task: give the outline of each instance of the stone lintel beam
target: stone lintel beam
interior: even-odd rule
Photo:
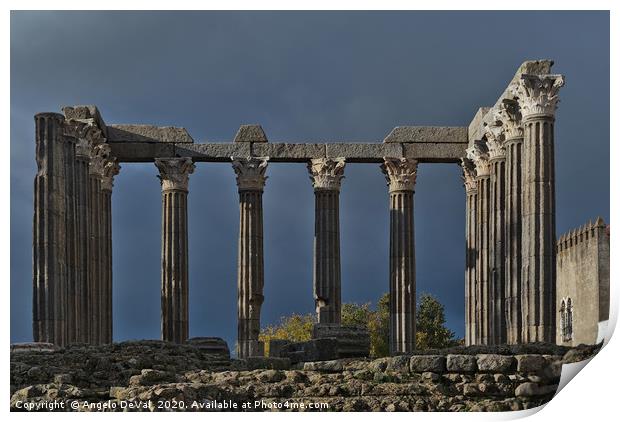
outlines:
[[[408,158],[415,159],[419,162],[435,162],[458,163],[466,153],[467,142],[457,142],[365,143],[358,142],[336,143],[252,143],[251,142],[184,144],[155,142],[111,142],[112,155],[118,158],[119,162],[153,162],[155,157],[160,158],[189,157],[195,162],[231,162],[231,157],[270,156],[270,162],[292,162],[305,163],[312,158],[332,158],[345,157],[349,163],[383,163],[383,157]]]
[[[455,143],[467,142],[467,128],[461,127],[420,126],[400,126],[394,128],[383,141],[385,143]]]
[[[194,141],[186,129],[181,127],[161,127],[150,125],[133,125],[120,124],[108,126],[108,142],[112,143],[117,142],[157,143],[163,143],[180,144],[193,143]]]
[[[521,78],[523,74],[540,75],[550,74],[553,61],[548,59],[542,60],[532,60],[523,62],[516,72],[514,76],[500,96],[493,107],[483,107],[479,109],[468,127],[468,134],[470,143],[476,140],[480,140],[484,135],[484,124],[491,124],[494,118],[493,113],[488,112],[493,108],[498,108],[504,99],[514,99],[514,87],[520,83]]]

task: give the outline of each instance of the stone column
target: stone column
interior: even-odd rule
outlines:
[[[89,255],[88,307],[90,315],[89,331],[91,344],[101,344],[103,340],[102,323],[103,301],[103,237],[102,181],[104,172],[104,168],[110,153],[109,144],[101,143],[94,146],[91,155],[89,166],[89,183],[88,202],[89,245],[88,249]]]
[[[75,272],[73,257],[68,256],[75,250],[74,237],[74,230],[71,219],[75,210],[73,191],[74,181],[73,177],[75,157],[75,138],[64,135],[64,116],[56,113],[40,113],[35,116],[35,132],[37,171],[34,184],[33,255],[33,337],[35,342],[48,342],[63,346],[67,343],[67,310],[69,306],[68,291],[69,278],[74,279],[74,273],[70,276],[70,271]]]
[[[390,198],[390,354],[408,353],[415,349],[416,343],[416,292],[415,259],[414,214],[414,191],[418,164],[416,160],[400,158],[384,158],[384,162],[381,167],[388,183]]]
[[[522,177],[523,185],[522,262],[522,311],[523,327],[522,342],[555,342],[555,304],[556,282],[555,239],[555,186],[554,153],[554,116],[558,100],[558,91],[564,84],[564,77],[560,75],[535,75],[523,74],[517,89],[518,100],[521,110],[524,128]]]
[[[90,230],[89,221],[89,166],[92,147],[86,138],[80,138],[76,145],[76,167],[75,171],[76,201],[76,271],[77,275],[76,288],[76,299],[75,306],[77,319],[76,320],[76,341],[83,343],[90,342],[89,323],[90,316],[89,305],[89,236]]]
[[[237,357],[242,358],[252,356],[262,356],[264,352],[263,345],[258,340],[260,329],[260,312],[264,298],[263,293],[264,279],[263,238],[263,223],[262,194],[266,179],[265,173],[268,165],[268,157],[257,158],[252,157],[243,159],[232,159],[233,170],[235,171],[239,194],[240,210],[239,240],[238,249],[238,332]]]
[[[506,344],[506,323],[504,294],[505,294],[505,200],[506,195],[505,172],[506,163],[503,128],[500,121],[495,120],[492,124],[485,125],[487,144],[489,150],[490,180],[489,227],[490,231],[489,258],[489,275],[490,319],[489,344]]]
[[[477,344],[477,340],[475,336],[477,322],[475,313],[476,307],[476,296],[475,294],[477,285],[476,274],[477,251],[476,247],[477,225],[477,188],[476,173],[474,164],[471,159],[463,158],[461,163],[463,171],[463,177],[466,194],[466,224],[465,228],[466,238],[465,269],[465,344],[470,345]]]
[[[115,158],[110,158],[104,165],[102,182],[101,186],[102,190],[102,221],[102,239],[101,243],[102,261],[102,280],[101,278],[102,290],[101,326],[102,334],[101,341],[104,343],[112,343],[113,337],[113,304],[112,300],[113,294],[112,259],[112,213],[111,200],[114,176],[119,173],[120,167]]]
[[[188,238],[187,215],[187,202],[189,175],[194,172],[195,166],[190,158],[172,158],[170,159],[156,159],[155,164],[159,171],[162,190],[162,265],[161,288],[161,318],[162,340],[178,343],[182,343],[188,338],[189,330],[188,295]]]
[[[519,111],[518,104],[515,100],[505,99],[496,114],[496,118],[501,121],[504,129],[506,158],[506,167],[505,171],[506,185],[505,214],[506,218],[505,227],[505,252],[506,256],[505,275],[505,302],[507,333],[506,341],[510,344],[516,344],[521,343],[521,276],[522,266],[521,255],[522,187],[521,175],[522,167],[522,156],[523,130],[521,126],[521,115]]]
[[[339,192],[344,172],[345,158],[317,158],[310,161],[308,167],[315,194],[315,222],[314,255],[313,288],[317,318],[318,323],[340,324],[341,318],[341,280],[340,257],[339,214]]]
[[[488,149],[485,142],[477,141],[467,151],[469,160],[470,158],[476,166],[477,200],[476,208],[477,218],[476,249],[477,253],[476,268],[477,282],[475,294],[476,307],[475,311],[476,327],[475,337],[478,344],[489,344],[490,316],[489,275],[490,261],[489,253],[490,249],[490,167]]]

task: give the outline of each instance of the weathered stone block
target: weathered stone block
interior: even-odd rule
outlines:
[[[205,143],[203,144],[192,144],[176,145],[175,152],[177,155],[191,157],[195,161],[220,161],[227,162],[231,160],[231,157],[240,158],[251,157],[251,143]]]
[[[331,158],[344,157],[349,161],[367,161],[370,159],[382,160],[383,157],[398,158],[403,157],[403,150],[401,145],[397,143],[390,144],[370,143],[328,143],[325,145],[326,151],[326,156]]]
[[[446,362],[447,370],[450,372],[468,373],[475,372],[477,368],[476,356],[470,355],[447,355]]]
[[[410,356],[406,355],[402,355],[400,356],[395,356],[388,359],[387,364],[386,371],[396,372],[403,373],[408,373],[410,365]]]
[[[245,362],[245,366],[247,370],[264,369],[285,370],[290,369],[291,365],[291,360],[287,358],[265,357],[255,356],[253,357],[248,357],[242,360]]]
[[[278,339],[274,340],[270,340],[269,343],[269,356],[272,357],[281,357],[281,353],[283,348],[291,343],[291,341],[287,340],[283,340]]]
[[[260,125],[241,125],[234,139],[234,142],[258,142],[263,143],[268,141],[264,131]]]
[[[519,355],[515,356],[517,364],[517,371],[523,373],[537,373],[543,370],[548,363],[542,355],[537,355],[529,354],[527,355]]]
[[[175,157],[175,144],[155,143],[142,143],[138,142],[120,143],[110,143],[111,155],[117,158],[119,162],[152,162],[154,158],[170,158]]]
[[[299,143],[252,143],[251,146],[253,156],[260,157],[269,157],[271,161],[281,161],[283,162],[301,160],[309,160],[313,158],[318,158],[325,157],[325,144]]]
[[[325,361],[309,362],[304,363],[303,369],[307,371],[330,372],[341,372],[343,369],[343,365],[342,361],[338,360],[333,360],[329,361]]]
[[[185,128],[177,127],[161,127],[150,125],[110,125],[107,130],[108,142],[146,142],[150,143],[154,142],[171,143],[193,143],[194,141]]]
[[[515,392],[515,397],[530,397],[546,395],[555,393],[557,389],[558,385],[547,385],[541,386],[535,383],[531,382],[526,382],[516,387]]]
[[[478,354],[477,357],[477,364],[479,371],[484,372],[508,372],[514,370],[515,364],[515,360],[513,356],[509,356],[493,354]]]
[[[423,143],[462,142],[467,143],[467,128],[463,127],[445,127],[423,126],[401,126],[393,129],[383,141],[385,143]]]
[[[367,328],[362,326],[342,326],[339,324],[314,324],[312,338],[317,339],[321,338],[326,339],[328,338],[337,340],[337,348],[338,358],[357,357],[368,357],[370,353],[370,337]]]
[[[433,144],[427,143],[411,143],[409,144],[404,144],[404,156],[407,158],[412,158],[422,162],[459,162],[461,158],[466,156],[467,143],[437,143]]]
[[[207,353],[214,354],[218,355],[229,360],[230,354],[228,346],[225,340],[217,337],[194,337],[187,340],[186,343],[202,350]]]
[[[331,360],[338,358],[338,343],[336,339],[330,338],[323,338],[319,339],[314,339],[303,342],[297,342],[284,346],[281,350],[281,356],[289,358],[292,363]]]
[[[411,372],[428,372],[441,373],[445,372],[446,368],[446,357],[438,355],[415,355],[410,357],[409,367]]]
[[[10,352],[13,353],[40,352],[54,352],[60,350],[60,347],[51,343],[41,342],[29,342],[25,343],[17,343],[11,344],[10,348]]]

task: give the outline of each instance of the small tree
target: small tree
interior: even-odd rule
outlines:
[[[261,330],[259,337],[259,341],[264,341],[265,355],[269,355],[269,341],[278,339],[281,340],[288,340],[294,342],[306,341],[311,339],[312,333],[312,328],[315,321],[314,315],[310,314],[300,315],[302,314],[293,314],[290,316],[281,318],[279,324],[272,326],[268,326]]]
[[[436,298],[429,294],[423,293],[419,298],[416,316],[416,349],[443,348],[457,346],[460,342],[454,338],[455,334],[445,326],[445,316],[444,307]]]

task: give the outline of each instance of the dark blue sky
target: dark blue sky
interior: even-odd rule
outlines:
[[[557,228],[559,234],[599,215],[609,222],[609,16],[607,12],[176,12],[12,12],[11,23],[11,342],[31,340],[31,241],[33,182],[35,173],[33,115],[41,111],[59,111],[62,105],[97,104],[106,122],[185,126],[197,142],[231,140],[240,124],[260,123],[271,141],[286,140],[313,141],[336,140],[379,141],[397,125],[468,125],[479,106],[493,105],[523,60],[549,58],[555,61],[554,71],[566,75],[556,127]],[[233,348],[236,334],[236,270],[238,223],[238,198],[231,164],[200,163],[190,179],[189,214],[190,270],[190,336],[222,336]],[[115,184],[113,197],[114,275],[114,340],[160,337],[160,188],[154,164],[124,164]],[[265,299],[261,324],[275,323],[283,314],[313,312],[312,285],[313,192],[304,164],[271,164],[264,196],[265,234]],[[434,293],[446,307],[448,326],[462,337],[464,320],[464,193],[457,164],[420,164],[415,198],[417,291]],[[348,164],[341,192],[342,301],[373,302],[388,289],[388,204],[386,183],[377,165]]]

